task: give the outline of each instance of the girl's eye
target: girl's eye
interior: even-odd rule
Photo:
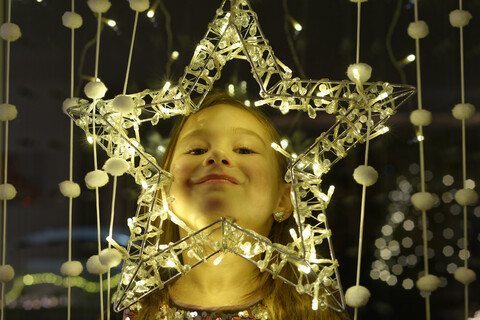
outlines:
[[[253,150],[249,149],[250,148],[246,148],[242,147],[244,148],[237,148],[235,151],[240,154],[250,154],[254,153]]]
[[[188,154],[193,155],[200,155],[205,153],[206,151],[206,149],[198,148],[194,148],[196,149],[190,149],[192,150],[188,151]]]

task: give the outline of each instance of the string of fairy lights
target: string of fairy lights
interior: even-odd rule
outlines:
[[[469,313],[469,300],[468,285],[476,279],[476,275],[468,266],[469,257],[467,231],[467,208],[479,199],[474,190],[475,184],[466,174],[466,143],[465,122],[476,114],[473,105],[465,102],[463,51],[463,27],[467,26],[472,15],[462,9],[462,0],[458,9],[450,14],[450,23],[460,31],[461,87],[461,101],[452,111],[454,117],[462,122],[462,180],[462,187],[444,192],[438,199],[426,185],[432,173],[425,169],[424,158],[424,128],[432,122],[431,114],[422,105],[420,42],[428,33],[428,26],[418,18],[417,0],[415,4],[415,21],[409,26],[408,34],[415,39],[416,53],[404,59],[404,63],[417,62],[418,109],[412,112],[410,119],[417,131],[417,139],[420,150],[420,159],[418,167],[411,167],[411,173],[420,174],[420,192],[415,193],[408,178],[398,180],[398,189],[390,193],[392,202],[399,205],[387,214],[386,223],[381,230],[382,236],[375,241],[377,259],[371,264],[370,278],[383,280],[389,285],[395,285],[406,267],[418,264],[420,255],[424,260],[424,275],[415,283],[425,299],[426,320],[430,319],[430,297],[432,292],[441,287],[444,280],[431,274],[428,261],[434,251],[427,245],[433,234],[428,228],[430,216],[426,214],[435,207],[440,200],[446,203],[456,200],[463,214],[463,231],[461,259],[465,262],[462,268],[449,264],[449,271],[465,288],[464,306],[466,320]],[[88,5],[97,17],[97,30],[96,53],[93,81],[89,82],[85,88],[85,93],[90,102],[74,96],[74,58],[75,30],[82,26],[82,17],[75,12],[75,1],[71,0],[71,9],[62,17],[63,25],[71,30],[71,66],[70,97],[64,101],[64,112],[88,102],[90,125],[83,127],[94,150],[94,169],[85,178],[85,184],[95,192],[98,239],[98,254],[90,258],[86,266],[89,272],[100,277],[93,290],[92,283],[88,283],[88,292],[99,292],[100,308],[100,317],[110,319],[111,289],[120,281],[120,288],[129,290],[125,283],[129,271],[124,269],[122,275],[111,276],[111,269],[119,264],[121,260],[133,255],[130,247],[125,249],[117,245],[112,236],[117,178],[125,173],[132,173],[129,160],[115,150],[106,150],[111,158],[102,167],[98,164],[97,153],[98,139],[104,139],[102,131],[106,126],[103,120],[120,120],[106,117],[110,107],[124,115],[143,106],[137,105],[139,96],[127,93],[130,65],[133,54],[136,27],[140,13],[155,23],[155,13],[161,1],[157,1],[151,7],[149,1],[129,0],[130,6],[135,13],[124,84],[122,93],[111,101],[102,101],[107,89],[99,77],[100,31],[103,23],[114,29],[118,27],[116,21],[103,16],[111,6],[109,0],[89,0]],[[22,286],[46,283],[61,285],[67,288],[67,319],[71,318],[71,286],[87,288],[79,276],[84,269],[80,261],[72,261],[71,235],[68,246],[68,259],[62,266],[60,273],[66,278],[50,275],[48,279],[43,276],[27,275],[15,278],[13,270],[5,261],[7,201],[12,199],[7,179],[8,133],[8,122],[17,116],[8,100],[8,68],[5,104],[0,105],[0,115],[5,127],[5,137],[4,184],[0,185],[0,198],[4,203],[3,216],[2,264],[0,268],[0,280],[2,284],[2,320],[4,316],[4,305],[17,298]],[[358,318],[358,309],[368,303],[370,294],[368,289],[360,285],[360,275],[362,256],[363,229],[366,201],[366,188],[374,184],[378,177],[377,171],[368,164],[370,136],[386,132],[389,128],[373,126],[371,105],[362,116],[362,132],[366,146],[364,164],[355,170],[354,178],[362,187],[356,285],[346,291],[345,303],[354,309],[354,318]],[[350,67],[347,73],[355,88],[360,98],[368,101],[371,97],[361,97],[369,94],[365,87],[372,70],[368,65],[360,63],[360,39],[361,5],[368,0],[349,0],[357,4],[357,36],[356,63]],[[108,173],[113,179],[108,244],[107,248],[101,248],[100,223],[99,189],[109,182]],[[69,199],[68,209],[70,235],[72,228],[72,200],[80,195],[80,186],[73,181],[73,126],[81,117],[74,115],[70,121],[70,141],[69,178],[60,184],[61,193]],[[392,236],[396,228],[412,232],[419,223],[422,228],[423,244],[416,247],[412,236],[407,236],[402,239],[396,239]],[[10,21],[10,11],[7,22],[9,28],[0,28],[0,34],[8,46],[20,32]],[[413,206],[422,212],[422,222],[416,223],[406,216],[406,209],[410,204],[410,198]],[[285,151],[289,142],[284,139],[281,146],[273,147],[295,161],[299,156]],[[138,216],[129,222],[133,237],[138,237]],[[168,49],[171,63],[179,57],[180,53],[172,49],[170,34]],[[246,83],[237,87],[232,84],[226,88],[231,95],[242,90],[246,91]],[[137,150],[138,146],[127,141],[128,152],[150,159]],[[289,22],[296,32],[302,32],[302,25],[289,15]],[[140,181],[144,190],[152,190],[152,179],[145,179]],[[14,286],[9,294],[5,297],[4,283],[14,280]],[[414,287],[414,280],[409,278],[400,283],[408,290]],[[176,87],[168,81],[161,91],[166,95]],[[292,235],[300,242],[301,237],[309,237],[310,233],[294,231]],[[317,100],[328,100],[328,89],[317,93]],[[453,176],[444,175],[443,180],[445,186],[452,186]],[[327,206],[333,191],[320,194]],[[444,238],[452,238],[452,229],[446,228],[443,233]],[[402,255],[401,250],[415,248],[415,254]],[[443,247],[443,256],[450,257],[451,247]],[[320,299],[313,293],[314,298],[312,306],[318,308]],[[307,266],[301,265],[299,271],[311,272]],[[139,134],[132,120],[134,136]],[[398,257],[396,263],[388,264],[393,257]],[[288,111],[283,104],[278,107],[284,112]],[[480,210],[476,207],[475,215],[480,217]],[[246,100],[247,105],[254,105],[254,101]],[[145,198],[149,194],[143,193],[139,201]],[[171,264],[180,270],[181,265]],[[219,19],[226,16],[222,11]],[[162,96],[168,100],[172,96]],[[104,316],[103,310],[109,310]],[[291,91],[299,92],[298,88]]]

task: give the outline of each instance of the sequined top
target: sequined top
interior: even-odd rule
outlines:
[[[240,310],[231,311],[227,310],[218,310],[214,311],[204,310],[195,310],[178,306],[171,302],[170,304],[165,304],[161,306],[155,318],[157,320],[239,320],[243,319],[254,320],[269,320],[268,311],[261,301],[257,303],[240,311]],[[140,319],[136,319],[136,312],[130,312],[129,310],[125,310],[124,315],[124,320],[142,320]]]

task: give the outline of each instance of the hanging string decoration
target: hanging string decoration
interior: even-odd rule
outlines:
[[[3,202],[2,237],[2,252],[0,270],[1,293],[0,318],[4,320],[5,296],[5,284],[13,279],[15,275],[14,267],[6,263],[6,258],[7,204],[8,201],[14,199],[17,193],[16,189],[12,184],[8,183],[8,170],[9,122],[13,120],[17,117],[18,113],[16,106],[11,104],[9,100],[10,82],[10,44],[21,37],[21,31],[19,26],[11,21],[11,0],[7,1],[7,21],[0,26],[0,37],[6,41],[5,83],[5,102],[0,104],[0,119],[4,126],[4,160],[3,182],[0,186],[0,198]]]
[[[420,276],[416,283],[417,288],[422,292],[425,298],[425,311],[426,319],[430,320],[430,294],[440,286],[440,280],[437,276],[430,274],[429,270],[428,255],[428,225],[426,212],[434,207],[436,199],[434,195],[426,191],[425,174],[424,147],[424,140],[423,127],[431,124],[431,115],[430,111],[423,109],[422,102],[421,70],[420,47],[420,40],[426,37],[429,33],[429,29],[426,22],[418,19],[418,1],[414,2],[414,22],[410,23],[407,31],[409,36],[415,40],[416,56],[417,92],[417,106],[419,107],[410,114],[410,121],[416,127],[417,139],[419,146],[420,178],[420,186],[421,190],[411,196],[411,202],[416,209],[422,212],[422,231],[423,247],[424,269],[424,274]]]
[[[333,186],[324,192],[321,187],[322,177],[358,143],[362,143],[387,131],[385,122],[402,102],[413,94],[414,90],[411,86],[394,85],[384,82],[349,81],[309,80],[292,77],[292,71],[276,57],[260,27],[257,16],[247,0],[224,0],[219,8],[204,37],[199,43],[188,66],[176,85],[169,82],[160,90],[147,90],[133,94],[122,94],[111,100],[96,98],[91,102],[70,108],[68,112],[78,126],[84,130],[88,139],[96,141],[112,159],[122,159],[129,166],[126,170],[142,188],[135,216],[128,219],[130,238],[127,248],[120,247],[110,236],[107,241],[122,253],[124,264],[114,307],[118,312],[128,307],[135,308],[135,303],[153,291],[164,286],[218,253],[234,253],[257,265],[260,270],[267,272],[293,286],[301,293],[312,296],[312,309],[332,308],[339,311],[344,309],[345,305],[329,228],[325,212],[333,192]],[[222,242],[215,241],[203,230],[191,230],[171,209],[172,197],[168,194],[172,176],[158,165],[156,159],[145,151],[140,138],[140,125],[159,125],[163,119],[195,112],[216,81],[220,78],[222,69],[229,60],[243,59],[249,62],[253,76],[260,88],[259,100],[254,103],[256,107],[264,105],[278,109],[284,114],[292,110],[304,111],[311,119],[322,113],[336,115],[336,121],[332,127],[321,134],[307,150],[298,156],[291,155],[274,143],[272,147],[291,159],[285,179],[293,184],[291,196],[295,209],[293,214],[298,227],[290,230],[292,241],[286,245],[271,242],[268,238],[241,227],[231,220],[223,217],[205,228],[215,227],[222,235]],[[167,219],[186,231],[187,236],[174,243],[159,243],[159,236]],[[283,268],[294,269],[295,278],[289,279],[280,275]],[[196,263],[189,265],[181,263],[181,254],[197,259]],[[351,68],[355,78],[364,76],[357,68]],[[330,254],[320,256],[321,247]],[[371,110],[371,122],[367,121],[368,110]],[[214,253],[207,253],[207,247],[214,248]],[[214,262],[221,263],[222,254]],[[200,102],[192,102],[197,97]]]
[[[459,0],[459,9],[452,11],[449,16],[450,24],[454,27],[459,28],[460,46],[461,102],[455,105],[452,112],[454,118],[461,121],[462,141],[462,178],[463,184],[462,188],[456,191],[455,195],[455,199],[458,204],[463,207],[463,248],[460,253],[460,257],[464,260],[464,265],[456,269],[454,276],[455,279],[464,285],[464,319],[468,319],[469,309],[469,292],[468,288],[469,284],[476,280],[476,275],[475,271],[469,268],[468,233],[468,228],[467,207],[475,204],[478,200],[478,195],[476,191],[467,186],[466,147],[466,130],[465,125],[467,120],[473,117],[475,113],[475,108],[471,103],[466,103],[465,94],[464,67],[464,51],[463,28],[467,26],[472,16],[470,13],[462,8],[462,0]]]

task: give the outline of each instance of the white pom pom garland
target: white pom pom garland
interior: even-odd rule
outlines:
[[[108,89],[107,88],[103,82],[99,81],[91,81],[85,85],[84,90],[86,96],[92,99],[98,99],[103,98]]]
[[[427,126],[431,124],[432,120],[432,115],[430,111],[423,109],[417,109],[419,110],[414,110],[410,115],[410,121],[413,125],[418,126]]]
[[[60,183],[59,184],[59,189],[63,196],[70,198],[76,198],[80,195],[81,191],[79,184],[76,183],[72,181],[67,180]]]
[[[5,283],[10,281],[14,278],[15,274],[15,272],[12,266],[8,265],[1,265],[0,268],[0,282]]]
[[[475,190],[466,188],[467,189],[461,189],[456,191],[455,196],[454,196],[457,203],[462,206],[466,206],[471,205],[476,203],[478,199],[478,195],[476,191]]]
[[[96,13],[104,13],[110,9],[111,3],[107,0],[88,0],[87,3],[88,7],[89,5],[90,10]]]
[[[429,275],[422,276],[422,277],[417,280],[416,284],[417,288],[421,291],[428,292],[432,292],[436,290],[439,286],[441,282],[439,278],[437,276],[429,274]]]
[[[3,103],[5,104],[0,104],[0,120],[3,121],[9,121],[13,120],[17,117],[18,113],[16,106],[11,104],[7,104]]]
[[[5,40],[13,42],[20,38],[22,34],[20,28],[17,24],[9,22],[6,22],[0,26],[0,37]]]
[[[129,4],[131,9],[135,11],[142,12],[146,10],[150,7],[149,1],[147,0],[129,0]]]
[[[103,167],[104,170],[108,173],[113,176],[120,176],[124,174],[129,168],[129,164],[125,159],[117,158],[109,158],[105,163]]]
[[[458,9],[450,12],[449,17],[450,24],[454,27],[463,27],[468,25],[472,17],[472,16],[469,11],[462,10],[458,10]]]
[[[360,286],[352,286],[346,291],[345,296],[345,301],[348,306],[355,308],[361,307],[366,305],[371,295],[369,291],[366,287]]]
[[[109,180],[108,175],[105,171],[101,170],[94,170],[90,172],[85,176],[85,182],[88,188],[91,189],[99,188],[105,186],[108,182]]]
[[[465,285],[467,285],[475,281],[476,279],[476,274],[473,270],[463,267],[458,267],[454,274],[454,278],[461,283]]]
[[[369,80],[371,76],[372,70],[371,66],[365,63],[358,63],[354,64],[350,64],[347,70],[347,75],[350,80],[354,82],[360,81],[358,82],[363,83]]]
[[[463,103],[465,104],[459,103],[461,104],[456,104],[454,108],[452,110],[452,114],[456,120],[465,120],[470,119],[474,115],[476,111],[474,105],[473,105],[469,103]]]
[[[108,270],[108,268],[101,263],[98,255],[93,255],[87,260],[86,267],[88,272],[94,274],[100,275],[107,272]]]
[[[429,33],[429,28],[426,22],[421,20],[418,21],[410,23],[407,30],[409,36],[414,39],[418,39],[425,38]]]
[[[72,29],[76,29],[82,26],[83,22],[83,21],[82,17],[77,13],[68,11],[63,14],[62,19],[62,24],[66,27]]]
[[[354,171],[353,176],[355,181],[360,184],[366,186],[370,186],[376,183],[376,182],[378,178],[378,173],[374,168],[370,166],[360,165]]]
[[[8,184],[0,184],[0,200],[11,200],[16,197],[17,192],[14,186],[10,184],[6,183]]]
[[[83,270],[83,267],[80,261],[68,261],[64,263],[63,263],[60,269],[60,273],[64,276],[71,277],[75,277],[81,274]]]
[[[435,202],[435,198],[432,193],[426,192],[420,192],[413,194],[411,197],[411,201],[414,206],[419,210],[429,210],[434,206]]]
[[[112,102],[112,107],[114,111],[120,112],[124,114],[127,114],[132,113],[135,107],[135,104],[132,98],[128,96],[122,95],[118,95],[120,96],[115,97]]]
[[[117,266],[121,263],[122,259],[122,255],[117,249],[113,248],[106,248],[101,251],[99,255],[99,259],[102,264],[108,268],[112,268]]]

